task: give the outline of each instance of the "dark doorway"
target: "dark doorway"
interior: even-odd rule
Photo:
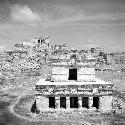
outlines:
[[[73,69],[69,69],[69,79],[67,80],[77,80],[77,69],[75,68]]]
[[[89,98],[87,97],[83,97],[82,100],[82,107],[89,108],[89,104],[88,106],[89,102]]]
[[[35,101],[31,108],[31,112],[35,113],[36,109],[36,99]]]
[[[60,97],[60,108],[66,108],[66,97]]]
[[[49,97],[49,108],[55,108],[55,97]]]
[[[78,108],[78,97],[70,97],[70,108]]]
[[[99,97],[93,97],[93,107],[97,107],[95,108],[99,109]]]

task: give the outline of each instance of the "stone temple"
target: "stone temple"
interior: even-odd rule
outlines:
[[[40,112],[49,111],[53,111],[64,110],[66,111],[75,109],[80,110],[94,110],[99,111],[103,113],[106,113],[114,111],[113,103],[114,99],[113,90],[112,91],[113,85],[113,84],[109,82],[106,82],[97,78],[95,78],[95,68],[94,70],[95,64],[95,58],[91,56],[92,57],[87,57],[83,59],[82,59],[78,57],[79,55],[75,53],[71,53],[67,55],[65,59],[60,57],[61,58],[57,58],[53,57],[51,60],[51,78],[49,79],[41,79],[37,82],[35,86],[36,94],[36,105],[38,109]]]

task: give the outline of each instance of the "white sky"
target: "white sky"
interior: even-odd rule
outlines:
[[[46,35],[50,37],[50,40],[54,43],[65,43],[72,48],[73,47],[77,49],[81,49],[98,46],[103,47],[108,51],[125,51],[125,12],[125,0],[0,0],[0,49],[9,49],[13,48],[15,43],[20,43],[23,41],[32,39],[34,36],[38,35],[42,36]]]

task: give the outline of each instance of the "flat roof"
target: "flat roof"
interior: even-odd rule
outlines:
[[[103,81],[103,80],[96,78],[95,80],[97,81],[87,82],[82,81],[84,82],[74,81],[72,80],[68,81],[56,82],[46,81],[46,79],[41,79],[35,84],[38,85],[88,85],[92,84],[93,85],[97,84],[100,85],[98,84],[103,85],[101,84],[108,85],[112,85],[113,83]]]

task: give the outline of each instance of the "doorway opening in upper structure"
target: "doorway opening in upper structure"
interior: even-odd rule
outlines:
[[[70,97],[70,108],[78,108],[78,97]]]
[[[69,76],[68,80],[77,80],[77,69],[75,68],[73,69],[69,69]]]
[[[55,97],[49,97],[49,108],[55,108]]]

